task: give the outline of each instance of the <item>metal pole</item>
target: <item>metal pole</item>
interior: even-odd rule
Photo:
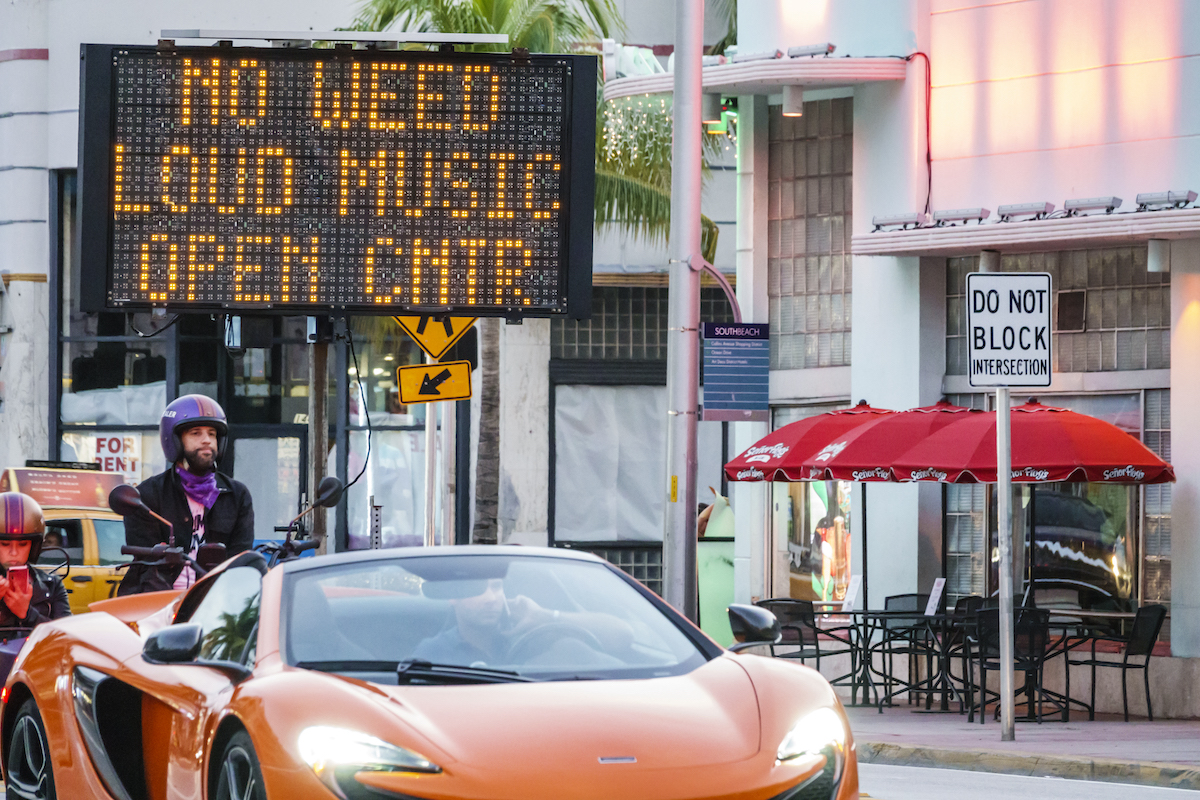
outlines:
[[[704,0],[676,0],[676,23],[674,73],[674,107],[669,280],[666,474],[664,528],[664,599],[693,621],[697,621],[696,534],[697,412],[698,408],[700,259],[701,255],[700,201],[701,189],[701,101]]]
[[[1000,654],[1000,689],[1002,741],[1015,740],[1014,699],[1014,630],[1012,540],[1012,507],[1010,411],[1010,388],[1001,386],[997,391],[997,495],[998,525],[997,536],[999,556],[998,570],[999,576]],[[1034,698],[1027,698],[1027,702],[1032,702]]]
[[[454,544],[456,497],[456,450],[455,446],[456,426],[456,408],[451,404],[442,404],[441,458],[441,468],[443,493],[442,506],[442,520],[440,544],[445,545]]]
[[[309,348],[308,449],[308,497],[315,497],[317,486],[327,473],[328,445],[328,342],[314,342]],[[318,507],[310,514],[311,537],[322,542],[319,552],[326,553],[328,545],[325,541],[327,508]]]
[[[426,457],[425,462],[425,524],[424,545],[431,547],[436,545],[436,499],[437,477],[436,465],[437,453],[437,403],[426,403],[425,436]],[[427,356],[427,364],[436,363],[435,359]]]

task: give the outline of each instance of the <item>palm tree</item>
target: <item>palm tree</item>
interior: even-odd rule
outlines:
[[[510,38],[507,45],[470,45],[467,49],[478,52],[522,47],[532,52],[593,52],[601,39],[622,36],[625,27],[613,0],[365,0],[351,28],[355,30],[382,31],[392,27],[413,32],[504,33]],[[670,206],[672,116],[668,99],[658,105],[647,103],[640,109],[633,100],[607,104],[597,120],[595,219],[598,225],[614,224],[647,241],[665,241],[669,230]],[[472,541],[497,542],[499,471],[499,320],[480,320],[481,412],[476,482],[476,520]],[[702,220],[704,257],[711,263],[717,244],[717,226],[705,216]],[[705,137],[710,155],[717,150],[716,137]],[[631,126],[629,116],[640,114],[639,124]],[[393,324],[386,318],[379,318],[382,325]]]

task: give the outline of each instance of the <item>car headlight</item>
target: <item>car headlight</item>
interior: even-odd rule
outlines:
[[[358,731],[327,726],[313,726],[301,731],[298,742],[300,756],[321,780],[340,797],[353,797],[359,793],[357,781],[353,781],[353,772],[365,771],[437,773],[442,771],[440,767],[419,754]]]
[[[840,758],[846,739],[846,730],[841,718],[832,708],[826,707],[815,710],[799,720],[785,736],[779,746],[777,753],[778,761],[783,762],[803,756],[818,755],[831,748]],[[834,770],[840,773],[840,764]]]

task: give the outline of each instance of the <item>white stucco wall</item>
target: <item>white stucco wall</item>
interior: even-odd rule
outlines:
[[[1124,210],[1133,210],[1136,193],[1161,191],[1194,181],[1200,161],[1200,108],[1195,101],[1200,72],[1200,5],[1188,0],[1093,2],[1089,0],[1038,0],[1001,4],[971,0],[932,0],[930,17],[933,72],[933,136],[935,208],[960,208],[1047,200],[1060,207],[1066,198],[1117,195],[1125,200]]]

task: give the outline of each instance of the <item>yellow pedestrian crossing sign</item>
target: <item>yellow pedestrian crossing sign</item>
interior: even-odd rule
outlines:
[[[425,315],[393,316],[393,318],[430,357],[437,359],[443,355],[464,335],[470,330],[477,318],[473,317],[453,317],[449,316],[437,317]]]
[[[469,399],[471,395],[471,366],[469,361],[457,361],[452,362],[402,366],[397,369],[397,381],[401,403],[410,404]]]

